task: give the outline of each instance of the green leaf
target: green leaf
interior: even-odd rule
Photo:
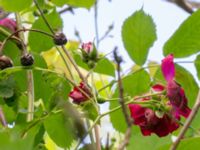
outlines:
[[[150,79],[149,75],[146,71],[142,70],[143,71],[138,71],[126,77],[124,77],[122,81],[124,89],[124,95],[130,95],[131,97],[142,94],[148,91],[150,87]],[[121,109],[118,110],[110,114],[110,119],[114,128],[119,131],[123,133],[126,131],[127,126]],[[119,106],[119,102],[117,101],[111,101],[110,104],[110,110],[118,106]],[[114,97],[117,97],[118,95],[118,87],[115,92]]]
[[[103,58],[99,60],[96,65],[94,69],[94,72],[111,76],[115,76],[115,70],[114,66],[111,61],[106,58]],[[77,64],[81,67],[87,70],[90,70],[87,65],[87,64],[83,62],[81,56],[77,54],[74,54],[74,58]]]
[[[15,62],[16,58],[17,58],[19,57],[16,57],[20,55],[20,51],[16,44],[13,40],[8,40],[5,45],[3,49],[3,54],[11,58],[14,63],[14,65],[16,65]],[[6,36],[4,34],[0,33],[0,41],[3,41],[4,40]]]
[[[0,96],[3,97],[8,98],[12,96],[13,96],[14,92],[15,81],[14,81],[12,76],[9,77],[5,79],[6,78],[0,79]]]
[[[140,127],[134,126],[133,127],[132,134],[129,145],[128,144],[127,150],[155,150],[161,146],[166,144],[170,142],[170,136],[168,136],[160,138],[159,137],[155,135],[147,136],[143,136],[139,128]]]
[[[11,107],[8,107],[8,106],[4,104],[4,105],[1,106],[3,110],[7,123],[13,123],[15,120],[17,116],[17,115],[16,111]]]
[[[187,98],[188,98],[188,102],[191,107],[192,107],[196,99],[198,92],[199,88],[197,83],[194,78],[192,74],[182,67],[178,65],[176,65],[176,73],[175,77],[177,82],[180,83],[184,90]]]
[[[15,125],[14,128],[5,130],[0,132],[0,141],[1,149],[4,150],[13,150],[17,149],[18,150],[33,150],[33,146],[36,133],[38,132],[39,126],[40,125],[35,126],[29,130],[24,138],[21,137],[22,129],[23,126],[21,126]]]
[[[0,5],[4,10],[14,12],[19,12],[25,9],[30,7],[32,3],[32,0],[0,0]]]
[[[91,102],[86,102],[88,103],[84,103],[82,107],[82,109],[85,113],[86,116],[90,119],[94,121],[97,117],[98,115],[98,111],[97,110]]]
[[[193,138],[189,138],[182,140],[181,141],[178,147],[177,146],[177,150],[191,150],[189,149],[194,150],[199,149],[200,145],[200,137],[195,137]],[[160,150],[167,150],[169,149],[171,145],[168,144],[168,145],[163,146],[158,149]]]
[[[40,52],[48,50],[54,46],[55,45],[52,38],[48,36],[44,35],[40,33],[34,32],[30,32],[29,35],[28,39],[30,48],[31,48],[31,51]],[[52,12],[46,15],[45,15],[48,22],[53,29],[56,30],[62,29],[63,25],[62,24],[62,20],[59,14],[54,10]],[[43,17],[39,17],[39,19],[37,19],[34,23],[33,22],[32,29],[36,29],[41,30],[48,33],[52,34],[42,18]]]
[[[65,147],[69,148],[74,138],[73,137],[72,131],[69,129],[72,129],[72,126],[69,119],[66,119],[63,114],[64,113],[56,113],[58,114],[53,114],[46,119],[45,118],[44,125],[46,130],[51,139],[59,146],[61,147]]]
[[[98,61],[96,66],[94,70],[95,72],[107,75],[114,76],[115,76],[115,69],[111,61],[106,58],[102,58],[102,59]]]
[[[58,6],[63,6],[65,4],[69,5],[73,7],[83,7],[89,9],[95,2],[95,0],[52,0],[52,2]]]
[[[144,93],[148,91],[150,87],[150,77],[148,73],[144,70],[142,70],[138,71],[140,70],[133,72],[132,74],[127,76],[122,79],[124,89],[124,93],[126,93],[131,96],[133,96]]]
[[[199,42],[200,36],[200,19],[199,21],[200,15],[200,10],[198,10],[185,20],[177,30],[165,44],[164,47],[164,54],[165,56],[170,53],[173,53],[176,58],[186,57],[191,55],[200,51],[200,40]]]
[[[198,55],[195,60],[195,68],[196,66],[197,76],[200,81],[200,55]]]
[[[150,48],[153,44],[157,37],[156,36],[156,30],[155,25],[151,16],[147,15],[143,10],[141,10],[134,13],[134,14],[127,19],[125,21],[122,27],[122,37],[125,48],[127,51],[129,55],[134,62],[139,65],[143,65],[145,62],[147,58],[148,52]]]

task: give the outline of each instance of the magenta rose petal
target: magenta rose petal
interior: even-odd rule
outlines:
[[[162,72],[164,76],[167,81],[173,80],[173,79],[175,76],[175,66],[173,60],[174,58],[172,54],[169,55],[162,60],[162,62],[161,66]]]

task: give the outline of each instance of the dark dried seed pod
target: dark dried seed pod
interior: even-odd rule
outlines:
[[[0,56],[0,69],[2,70],[6,68],[14,66],[13,65],[13,64],[12,60],[8,57],[4,55],[2,56]]]
[[[56,33],[54,37],[54,43],[57,45],[65,45],[67,43],[67,39],[65,35],[63,33],[59,32],[60,33]]]
[[[33,65],[34,61],[34,57],[29,53],[27,53],[22,56],[21,57],[20,62],[21,60],[21,65],[25,66],[29,66]]]

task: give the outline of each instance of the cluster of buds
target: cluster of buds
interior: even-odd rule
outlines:
[[[5,19],[1,19],[0,22],[0,26],[4,27],[7,30],[12,33],[15,33],[17,30],[17,26],[16,21],[12,20],[14,19],[7,18],[3,18]],[[0,57],[0,69],[2,70],[13,66],[13,62],[12,61],[8,56],[2,55]],[[34,63],[34,59],[32,55],[28,53],[27,53],[23,55],[20,60],[22,65],[25,66],[29,66],[33,64]],[[20,46],[19,44],[18,47]],[[1,44],[0,46],[2,46]]]
[[[96,64],[96,63],[98,60],[98,55],[97,50],[95,46],[92,42],[87,42],[89,43],[83,43],[81,47],[82,56],[82,60],[86,63],[87,63],[88,67],[90,68],[94,68]]]
[[[142,101],[147,101],[147,102],[153,99],[158,100],[161,106],[162,104],[162,109],[159,110],[159,107],[155,106],[152,110],[151,108],[136,104],[129,104],[129,108],[131,113],[131,117],[133,118],[134,122],[134,124],[139,126],[143,135],[146,136],[150,135],[154,133],[160,137],[161,137],[165,136],[179,128],[179,121],[181,117],[182,116],[186,118],[188,117],[191,111],[187,104],[187,99],[184,92],[183,88],[175,81],[175,66],[173,60],[173,56],[174,55],[170,54],[162,60],[161,68],[162,70],[163,76],[165,77],[167,84],[165,85],[157,84],[153,86],[152,87],[152,91],[155,92],[160,92],[164,94],[156,96],[152,96],[145,98],[139,100]]]

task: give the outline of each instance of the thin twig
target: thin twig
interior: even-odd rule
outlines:
[[[55,34],[54,31],[48,22],[46,18],[43,13],[43,12],[40,7],[37,0],[33,0],[35,4],[35,5],[39,11],[41,16],[43,19],[45,23],[48,27],[49,29],[52,33],[53,34]]]
[[[71,13],[74,15],[73,7],[67,6],[69,7],[67,7],[63,9],[58,12],[60,14],[62,14],[69,11]]]
[[[75,81],[75,79],[73,75],[69,65],[65,59],[62,53],[58,47],[56,45],[56,48],[59,53],[59,54],[61,57],[68,71],[71,78],[72,79]]]
[[[108,38],[109,33],[112,31],[114,24],[111,24],[108,28],[106,32],[104,34],[99,40],[99,43],[105,39],[107,36]]]
[[[181,141],[181,140],[185,134],[187,130],[190,126],[190,125],[195,117],[199,109],[200,105],[200,89],[195,103],[190,114],[185,123],[178,136],[176,140],[172,145],[170,149],[171,150],[176,150],[176,149]]]
[[[187,12],[191,14],[194,12],[192,8],[192,5],[186,1],[184,0],[166,0],[166,1],[174,3],[181,8]]]
[[[66,46],[61,46],[64,52],[74,67],[77,72],[79,76],[82,80],[83,82],[85,78],[84,77],[80,71],[76,63],[72,57],[71,57],[69,53],[65,47]]]
[[[98,0],[96,0],[94,6],[94,22],[95,28],[95,32],[96,38],[95,36],[96,40],[96,46],[98,50],[99,44],[99,38],[98,25]]]
[[[6,37],[2,43],[0,49],[0,53],[2,51],[4,47],[8,40],[14,37],[14,39],[19,41],[23,44],[21,45],[25,45],[22,40],[17,38],[17,37],[14,36],[19,33],[21,34],[21,32],[32,31],[33,32],[37,32],[45,35],[53,38],[54,36],[46,32],[40,30],[34,29],[29,29],[21,28],[23,29],[19,29]]]
[[[119,102],[121,106],[124,117],[126,121],[127,127],[126,134],[125,132],[125,137],[122,143],[119,145],[118,150],[122,150],[125,149],[125,148],[129,143],[131,137],[131,133],[132,119],[130,117],[128,113],[127,108],[124,101],[124,97],[123,95],[124,91],[121,77],[120,72],[121,65],[122,59],[117,53],[117,48],[114,52],[114,58],[117,64],[117,71],[118,81],[119,97]]]
[[[1,105],[0,107],[0,120],[1,124],[5,127],[7,127],[7,123],[5,118]]]

